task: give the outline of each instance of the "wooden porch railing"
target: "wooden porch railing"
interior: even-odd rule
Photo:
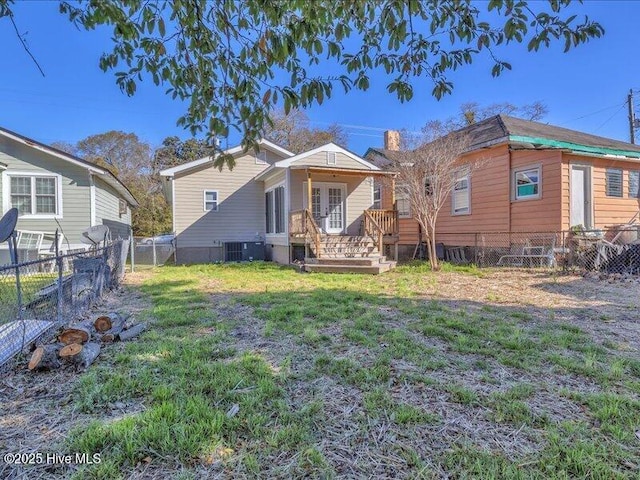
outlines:
[[[289,229],[290,235],[301,235],[308,236],[313,243],[315,248],[315,253],[317,258],[321,258],[321,237],[322,233],[313,216],[311,211],[308,208],[303,210],[292,211],[290,214],[290,222]]]
[[[397,210],[372,209],[365,211],[370,214],[371,218],[376,222],[382,231],[383,235],[393,235],[398,233],[398,215]]]

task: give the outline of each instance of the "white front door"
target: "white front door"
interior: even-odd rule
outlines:
[[[312,182],[312,198],[311,207],[313,216],[319,226],[325,233],[332,234],[340,234],[344,232],[345,228],[346,206],[346,185],[330,183]],[[304,196],[304,206],[306,209],[308,204],[307,197],[307,185],[305,181],[303,188]]]
[[[581,225],[588,229],[592,228],[591,215],[591,197],[590,166],[571,166],[570,223],[570,227]]]

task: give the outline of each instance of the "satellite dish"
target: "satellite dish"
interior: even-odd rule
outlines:
[[[18,218],[18,208],[11,208],[0,220],[0,243],[7,241],[14,233]]]
[[[109,227],[104,225],[99,225],[97,226],[89,227],[83,231],[80,239],[82,243],[92,245],[96,245],[106,240],[109,236]]]

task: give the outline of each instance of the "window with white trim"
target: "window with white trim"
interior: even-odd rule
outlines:
[[[327,165],[336,165],[337,163],[337,152],[327,152]]]
[[[278,234],[285,233],[285,223],[286,219],[285,202],[285,191],[284,186],[279,186],[265,192],[266,229],[266,234]]]
[[[405,185],[399,184],[396,189],[396,193],[395,197],[396,203],[396,208],[398,212],[398,218],[411,218],[411,209],[409,195],[408,191]]]
[[[622,169],[608,168],[606,171],[606,196],[611,197],[623,197],[623,173]]]
[[[218,195],[218,191],[214,190],[204,190],[204,211],[211,211],[215,212],[218,211],[219,204],[218,203],[219,199]]]
[[[455,179],[452,194],[452,215],[462,215],[470,213],[470,177],[468,173],[464,172],[455,172]]]
[[[513,175],[514,194],[513,197],[515,200],[540,199],[541,177],[541,167],[536,167],[534,168],[518,169],[514,170]]]
[[[258,165],[265,165],[268,163],[267,160],[267,154],[265,150],[261,150],[260,152],[256,153],[255,158],[255,164]]]
[[[640,198],[640,170],[633,170],[629,172],[629,189],[628,194],[630,198]]]
[[[60,213],[58,179],[54,176],[33,176],[13,175],[9,177],[10,199],[11,207],[17,208],[20,215],[33,215],[56,216]]]
[[[375,209],[381,209],[382,207],[382,195],[381,186],[379,183],[375,183],[377,184],[374,184],[373,195],[373,204],[372,208]]]

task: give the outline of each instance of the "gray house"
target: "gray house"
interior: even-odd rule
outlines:
[[[45,249],[50,245],[56,229],[64,235],[61,247],[66,250],[82,247],[81,238],[82,231],[90,226],[101,225],[109,226],[112,238],[130,236],[131,209],[138,206],[136,199],[123,183],[109,171],[94,164],[0,127],[0,211],[3,215],[12,207],[17,207],[20,213],[17,230],[36,234],[41,244],[38,248]]]

